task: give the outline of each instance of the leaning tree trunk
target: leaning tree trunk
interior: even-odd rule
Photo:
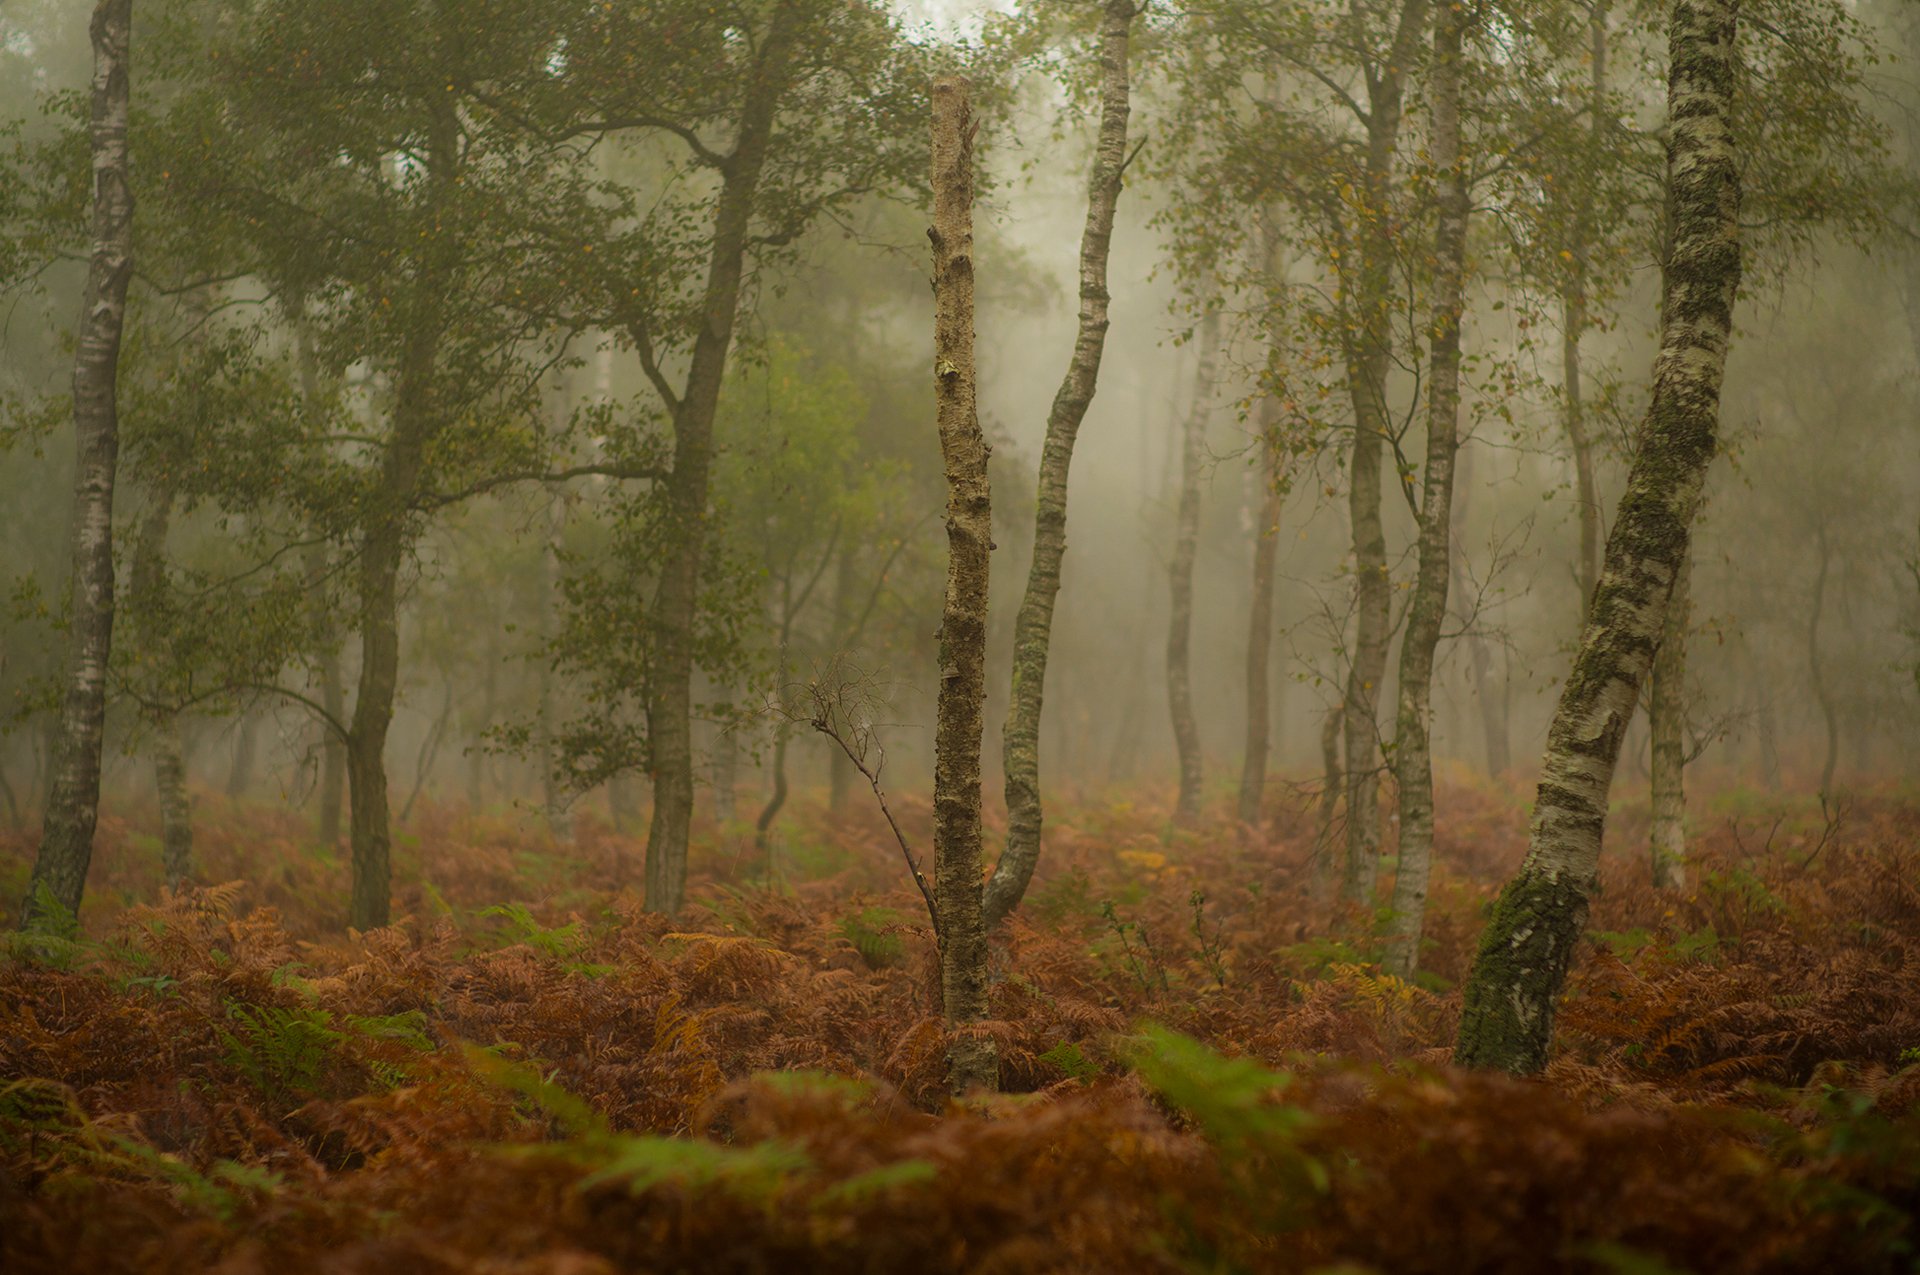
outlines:
[[[1403,0],[1395,42],[1386,73],[1369,78],[1364,206],[1360,211],[1357,334],[1349,353],[1347,376],[1355,430],[1349,465],[1349,510],[1355,573],[1355,638],[1344,698],[1346,849],[1342,893],[1349,901],[1370,901],[1375,888],[1381,835],[1378,796],[1380,770],[1377,708],[1391,637],[1389,565],[1381,509],[1382,454],[1391,427],[1387,400],[1396,251],[1391,215],[1391,184],[1403,112],[1404,78],[1425,28],[1427,0]]]
[[[1685,731],[1686,706],[1685,689],[1692,556],[1690,552],[1674,585],[1657,654],[1652,667],[1649,706],[1651,745],[1651,850],[1652,880],[1655,888],[1682,888],[1686,882],[1684,770],[1687,761]]]
[[[1176,825],[1189,826],[1199,820],[1203,774],[1201,747],[1191,694],[1191,639],[1193,608],[1193,580],[1198,543],[1205,441],[1222,340],[1220,316],[1209,310],[1200,326],[1200,350],[1192,403],[1182,429],[1180,482],[1174,549],[1169,572],[1171,601],[1166,657],[1168,696],[1179,767],[1179,790],[1174,819]]]
[[[1529,1073],[1546,1065],[1557,998],[1575,954],[1597,877],[1608,795],[1624,733],[1654,659],[1673,588],[1689,551],[1690,531],[1716,444],[1719,402],[1741,265],[1738,231],[1740,177],[1729,115],[1737,71],[1737,0],[1675,0],[1671,22],[1667,187],[1673,225],[1652,400],[1607,549],[1601,581],[1549,731],[1526,860],[1493,907],[1466,990],[1456,1060],[1460,1065]]]
[[[1269,395],[1262,399],[1258,445],[1262,455],[1260,504],[1254,542],[1246,664],[1246,724],[1237,814],[1242,824],[1257,825],[1260,821],[1271,739],[1271,700],[1270,679],[1273,617],[1279,522],[1285,489],[1283,454],[1277,437],[1279,423],[1276,399]]]
[[[672,405],[674,456],[668,485],[668,536],[652,607],[652,665],[645,695],[654,796],[646,855],[646,909],[674,915],[684,904],[694,789],[692,727],[693,636],[706,534],[715,418],[740,301],[755,194],[768,154],[776,113],[787,86],[796,19],[788,5],[776,6],[742,109],[736,146],[727,162],[716,204],[701,324],[691,352],[684,392]]]
[[[988,449],[977,419],[974,363],[972,221],[974,124],[966,79],[944,76],[933,85],[932,174],[934,217],[929,232],[933,253],[937,425],[945,467],[949,559],[940,632],[934,787],[935,905],[941,940],[943,1010],[949,1034],[949,1085],[955,1093],[998,1087],[995,1042],[978,1029],[988,1009],[987,965],[988,949],[981,883],[981,750],[985,688],[985,645],[991,537]]]
[[[152,749],[157,798],[161,813],[163,878],[168,889],[179,890],[189,882],[192,871],[192,826],[178,713],[162,708],[154,718]],[[150,653],[157,653],[166,636],[157,622],[166,586],[164,556],[174,497],[173,489],[164,483],[154,494],[152,507],[140,524],[131,572],[136,628]]]
[[[1583,399],[1581,340],[1589,321],[1588,290],[1591,268],[1589,202],[1576,196],[1568,250],[1572,272],[1562,296],[1562,355],[1566,426],[1575,469],[1580,535],[1580,546],[1576,577],[1580,589],[1583,620],[1594,595],[1600,569],[1600,518],[1593,446]],[[1590,14],[1589,166],[1601,163],[1608,44],[1606,30],[1608,6],[1605,0],[1594,0]]]
[[[76,461],[71,550],[70,613],[65,694],[54,754],[53,781],[44,814],[43,833],[22,910],[22,923],[29,926],[43,915],[43,904],[77,915],[89,868],[98,813],[106,682],[114,613],[112,506],[118,446],[116,376],[132,262],[132,205],[128,158],[131,0],[100,0],[89,24],[94,57],[90,131],[93,183],[90,267],[85,286],[73,377]]]
[[[1390,971],[1408,978],[1417,965],[1429,881],[1434,828],[1433,782],[1430,733],[1433,662],[1446,609],[1451,564],[1452,496],[1460,398],[1461,324],[1469,206],[1460,127],[1461,62],[1467,7],[1448,3],[1438,7],[1431,74],[1431,159],[1437,178],[1438,221],[1435,244],[1436,280],[1430,356],[1426,460],[1419,523],[1418,568],[1401,649],[1395,758],[1399,815],[1399,864],[1392,901],[1387,964]]]
[[[1043,811],[1039,786],[1039,735],[1053,615],[1065,549],[1069,469],[1077,434],[1094,395],[1109,323],[1107,265],[1126,152],[1129,109],[1129,39],[1137,8],[1132,0],[1107,0],[1101,27],[1102,107],[1080,255],[1079,325],[1072,356],[1050,410],[1038,475],[1034,542],[1029,577],[1015,624],[1009,710],[1002,733],[1008,827],[1005,846],[985,891],[985,921],[990,929],[1019,904],[1039,858]]]

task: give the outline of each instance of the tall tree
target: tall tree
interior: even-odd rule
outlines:
[[[1068,366],[1049,413],[1038,473],[1033,551],[1027,584],[1015,623],[1009,708],[1002,735],[1008,827],[1004,849],[985,888],[985,921],[990,929],[1019,904],[1041,853],[1042,804],[1039,783],[1039,731],[1054,609],[1066,546],[1068,475],[1079,428],[1094,397],[1109,324],[1108,259],[1125,164],[1130,106],[1129,49],[1133,24],[1140,10],[1133,0],[1107,0],[1102,10],[1099,39],[1101,113],[1080,252],[1078,330]]]
[[[131,0],[99,0],[89,24],[94,61],[91,91],[92,240],[73,371],[73,414],[76,444],[68,652],[65,695],[55,750],[53,784],[45,812],[42,837],[22,913],[23,924],[35,924],[47,904],[77,914],[91,859],[98,809],[107,676],[114,620],[113,501],[119,440],[116,378],[131,275],[133,202],[129,158]]]
[[[1211,418],[1223,337],[1219,311],[1210,308],[1200,322],[1192,401],[1181,425],[1179,481],[1173,551],[1169,565],[1170,609],[1165,663],[1169,705],[1178,759],[1179,787],[1174,819],[1177,825],[1191,825],[1199,818],[1202,793],[1203,759],[1191,688],[1191,638],[1193,623],[1194,570],[1198,549],[1207,428]]]
[[[1398,680],[1398,707],[1394,764],[1398,784],[1399,864],[1393,895],[1388,967],[1405,978],[1418,964],[1434,835],[1434,803],[1430,729],[1434,657],[1447,605],[1451,569],[1452,499],[1460,404],[1461,327],[1470,205],[1461,127],[1463,37],[1471,20],[1467,0],[1437,6],[1428,92],[1431,114],[1429,149],[1436,180],[1439,215],[1434,248],[1435,278],[1428,380],[1427,447],[1419,509],[1418,568],[1406,617]]]
[[[933,221],[928,233],[933,253],[936,415],[947,485],[946,523],[949,555],[940,637],[934,785],[935,906],[940,931],[943,1008],[949,1032],[949,1083],[956,1092],[998,1088],[995,1043],[978,1029],[987,1012],[987,940],[981,884],[981,745],[985,691],[985,640],[992,527],[987,443],[978,423],[975,390],[973,301],[975,276],[972,226],[974,121],[967,79],[948,75],[933,83],[932,159]]]
[[[1675,0],[1670,21],[1667,184],[1672,233],[1652,397],[1635,461],[1608,541],[1604,568],[1573,665],[1550,726],[1526,860],[1495,903],[1468,984],[1455,1060],[1463,1066],[1532,1073],[1546,1064],[1556,1002],[1574,955],[1597,877],[1607,798],[1624,733],[1654,659],[1672,591],[1689,550],[1691,527],[1717,440],[1719,399],[1741,271],[1739,154],[1733,128],[1733,96],[1741,65],[1735,43],[1739,0]]]

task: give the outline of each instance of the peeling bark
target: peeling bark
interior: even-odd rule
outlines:
[[[1132,0],[1107,0],[1101,26],[1101,114],[1080,255],[1078,331],[1069,365],[1050,409],[1038,474],[1034,542],[1028,582],[1015,623],[1009,708],[1002,734],[1008,828],[1005,846],[985,889],[985,917],[990,930],[1020,903],[1040,855],[1043,814],[1039,782],[1039,735],[1053,615],[1065,553],[1069,469],[1079,429],[1094,396],[1109,323],[1108,258],[1126,154],[1129,109],[1129,45],[1132,23],[1138,11]]]
[[[89,24],[94,58],[90,128],[93,191],[90,262],[83,298],[73,376],[76,461],[71,553],[70,620],[65,690],[41,841],[22,909],[23,926],[41,919],[43,898],[69,914],[77,914],[91,860],[98,811],[106,683],[114,614],[112,508],[118,449],[116,377],[132,263],[132,204],[128,154],[131,0],[100,0]]]
[[[1653,662],[1717,440],[1719,401],[1740,274],[1738,157],[1730,125],[1732,93],[1737,76],[1737,0],[1675,0],[1670,27],[1668,191],[1673,227],[1651,404],[1606,552],[1604,568],[1575,659],[1550,726],[1526,859],[1495,905],[1465,992],[1456,1063],[1527,1074],[1548,1061],[1556,1000],[1574,957],[1597,876],[1607,801],[1623,737]]]
[[[988,1013],[987,940],[981,883],[981,750],[985,693],[985,646],[991,535],[988,448],[977,418],[975,394],[972,203],[974,122],[965,78],[944,76],[933,84],[932,173],[934,204],[932,227],[937,423],[947,486],[946,524],[949,558],[940,633],[934,792],[935,913],[940,937],[943,1010],[949,1035],[949,1085],[954,1093],[997,1089],[997,1059],[993,1040],[978,1029]]]

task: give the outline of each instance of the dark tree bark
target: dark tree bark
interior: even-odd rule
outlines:
[[[988,447],[976,417],[973,315],[974,272],[972,224],[974,122],[966,79],[946,76],[933,85],[932,166],[934,213],[932,226],[937,424],[946,474],[949,559],[940,633],[934,792],[935,907],[940,935],[943,1008],[949,1035],[949,1085],[955,1093],[998,1088],[994,1041],[978,1030],[988,1008],[987,965],[988,949],[981,883],[981,751],[985,689],[985,647],[991,535]]]
[[[768,153],[777,110],[788,84],[797,18],[789,5],[777,5],[759,50],[740,118],[736,144],[723,169],[702,303],[702,322],[692,349],[684,389],[670,404],[675,446],[668,488],[667,539],[652,607],[652,667],[645,698],[654,796],[646,856],[646,907],[653,912],[676,914],[684,904],[694,787],[691,706],[694,628],[701,568],[706,548],[714,422],[740,302],[755,195]]]
[[[1222,339],[1220,316],[1212,310],[1202,319],[1193,399],[1181,433],[1181,465],[1174,548],[1169,571],[1171,602],[1166,657],[1168,696],[1179,767],[1179,789],[1174,821],[1178,826],[1190,826],[1199,819],[1202,794],[1203,758],[1191,690],[1191,635],[1193,616],[1193,578],[1198,544],[1205,445]]]
[[[1399,862],[1391,908],[1387,968],[1402,977],[1411,976],[1417,964],[1430,874],[1434,827],[1434,809],[1430,727],[1434,658],[1447,605],[1451,569],[1452,501],[1460,399],[1461,336],[1469,203],[1460,121],[1461,63],[1468,11],[1464,4],[1443,3],[1437,9],[1429,92],[1431,100],[1431,159],[1437,178],[1438,223],[1435,244],[1436,280],[1431,336],[1426,456],[1419,519],[1418,568],[1401,648],[1395,754],[1399,815]]]
[[[98,814],[106,683],[114,614],[112,510],[118,448],[116,378],[132,262],[132,204],[128,151],[131,0],[100,0],[89,24],[94,57],[90,129],[93,183],[90,262],[83,300],[73,378],[76,461],[71,556],[70,619],[64,701],[54,751],[52,785],[45,810],[41,842],[22,909],[24,926],[41,918],[43,899],[70,914],[77,914],[89,869]]]
[[[1025,593],[1015,621],[1010,701],[1002,736],[1008,827],[1005,847],[985,890],[986,923],[991,928],[1019,904],[1039,859],[1043,815],[1039,782],[1039,735],[1052,622],[1065,550],[1069,469],[1078,432],[1095,392],[1109,322],[1107,268],[1115,213],[1126,159],[1129,110],[1129,40],[1137,8],[1132,0],[1107,0],[1101,25],[1101,116],[1080,253],[1079,320],[1074,350],[1049,414],[1038,474],[1033,554]]]
[[[1622,741],[1658,648],[1670,597],[1689,550],[1691,527],[1716,444],[1720,393],[1741,269],[1739,157],[1730,125],[1732,97],[1738,74],[1737,0],[1676,0],[1671,16],[1667,186],[1672,228],[1652,400],[1607,549],[1602,577],[1549,731],[1526,859],[1494,906],[1466,990],[1456,1061],[1463,1066],[1529,1073],[1547,1063],[1556,1003],[1582,932],[1597,875],[1608,796]]]

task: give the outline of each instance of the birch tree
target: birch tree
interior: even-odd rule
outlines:
[[[1040,724],[1054,610],[1066,547],[1068,476],[1079,429],[1095,393],[1109,322],[1108,259],[1127,153],[1130,104],[1129,58],[1132,29],[1141,9],[1131,0],[1106,0],[1099,25],[1100,117],[1079,259],[1079,320],[1073,351],[1049,413],[1038,473],[1033,550],[1027,584],[1015,622],[1009,710],[1002,733],[1008,827],[1005,846],[985,889],[985,918],[990,930],[1019,904],[1039,858],[1043,817],[1039,765]]]
[[[133,201],[128,142],[131,70],[131,0],[99,0],[89,26],[94,60],[91,89],[92,235],[73,375],[73,412],[76,460],[72,525],[69,633],[64,698],[54,756],[54,777],[22,916],[24,926],[78,912],[90,863],[98,812],[107,676],[114,622],[113,503],[119,441],[116,378],[131,274]]]
[[[1468,984],[1455,1060],[1463,1066],[1532,1073],[1546,1064],[1556,1001],[1575,954],[1597,876],[1606,805],[1622,738],[1654,659],[1672,591],[1688,552],[1691,527],[1717,440],[1719,399],[1741,271],[1739,157],[1731,120],[1738,71],[1737,0],[1675,0],[1670,24],[1667,189],[1673,227],[1652,398],[1581,642],[1551,723],[1525,861],[1494,906]]]

